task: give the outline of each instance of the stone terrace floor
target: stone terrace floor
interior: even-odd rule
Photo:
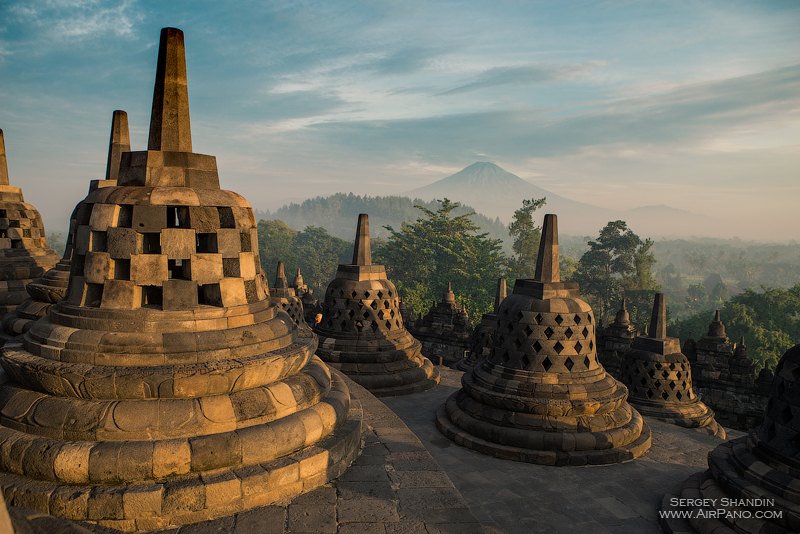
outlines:
[[[643,458],[624,464],[582,467],[550,467],[498,459],[456,445],[439,433],[434,424],[434,412],[459,387],[462,372],[440,367],[443,382],[433,390],[408,396],[382,399],[416,434],[462,495],[473,513],[489,533],[529,534],[538,533],[643,534],[660,532],[657,520],[657,508],[664,494],[677,491],[688,476],[706,468],[707,453],[722,441],[699,431],[682,428],[646,418],[653,433],[653,447]],[[743,434],[736,431],[729,431],[729,439]]]

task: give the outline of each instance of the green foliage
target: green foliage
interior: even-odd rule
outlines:
[[[260,220],[258,224],[259,244],[259,255],[270,284],[273,284],[278,261],[284,261],[287,277],[291,283],[297,268],[300,267],[305,282],[312,287],[317,295],[321,295],[334,277],[339,263],[350,263],[352,256],[352,243],[332,236],[322,227],[309,226],[300,232],[292,229],[282,220]]]
[[[58,232],[52,232],[47,235],[47,239],[49,247],[54,251],[59,254],[63,254],[65,250],[66,244],[66,237],[64,233]]]
[[[534,278],[536,261],[541,237],[541,228],[534,223],[533,216],[535,211],[545,205],[547,199],[543,197],[539,199],[523,199],[522,207],[516,210],[507,231],[513,239],[512,249],[515,255],[512,261],[512,273],[515,278]]]
[[[611,221],[601,229],[597,240],[587,242],[590,248],[581,257],[573,278],[580,283],[584,294],[592,305],[598,317],[606,321],[614,312],[623,294],[629,298],[629,310],[632,320],[642,325],[650,313],[653,292],[658,289],[652,270],[655,260],[651,250],[654,243],[649,239],[643,240],[630,229],[624,220]]]
[[[465,303],[472,322],[480,319],[481,314],[488,312],[492,306],[497,278],[508,274],[508,258],[503,255],[499,240],[489,238],[486,233],[478,233],[479,227],[471,220],[471,212],[456,214],[460,205],[445,198],[437,203],[437,210],[418,205],[421,215],[414,223],[402,223],[398,231],[388,225],[389,238],[383,245],[373,247],[376,262],[386,265],[389,276],[395,283],[408,309],[417,313],[426,312],[433,301],[438,301],[450,281],[460,303]]]
[[[426,201],[397,196],[362,196],[349,193],[338,193],[325,197],[319,196],[302,202],[285,205],[272,214],[259,214],[259,218],[273,218],[285,221],[292,228],[304,228],[309,225],[323,227],[334,236],[348,240],[353,238],[357,216],[361,213],[370,213],[372,238],[384,238],[389,236],[386,226],[398,227],[404,222],[412,222],[418,217],[419,213],[415,206],[421,206],[434,211],[438,208],[438,201]],[[498,218],[492,219],[477,213],[467,206],[458,206],[454,211],[455,216],[470,213],[469,219],[491,237],[505,241],[509,239],[507,229]]]
[[[774,368],[782,354],[797,342],[800,338],[800,284],[787,289],[775,288],[763,288],[759,291],[747,290],[724,303],[721,307],[721,317],[726,326],[727,334],[737,343],[742,335],[744,337],[750,357],[759,365]],[[712,308],[675,322],[670,329],[671,334],[684,340],[690,337],[695,340],[704,335],[713,316]]]

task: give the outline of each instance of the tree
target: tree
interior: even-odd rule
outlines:
[[[515,278],[533,278],[541,235],[541,228],[534,223],[533,216],[535,211],[545,205],[546,197],[538,199],[524,199],[521,207],[514,212],[508,231],[513,240],[512,248],[515,255],[512,262],[512,272]]]
[[[461,205],[446,198],[437,201],[438,207],[435,211],[420,205],[415,206],[422,214],[414,223],[402,223],[399,229],[387,226],[390,236],[382,246],[373,248],[376,262],[384,264],[408,308],[420,312],[426,311],[434,300],[439,300],[448,283],[451,283],[459,301],[464,303],[473,321],[491,309],[497,277],[508,275],[508,259],[502,253],[500,240],[488,238],[486,233],[478,233],[479,228],[471,219],[471,213],[453,214]]]
[[[652,271],[655,260],[652,250],[653,241],[649,239],[643,240],[630,229],[624,220],[611,221],[601,229],[597,239],[588,243],[590,248],[580,259],[574,278],[581,283],[584,292],[595,308],[600,318],[604,320],[612,314],[623,294],[630,297],[629,310],[632,320],[640,321],[649,316],[648,306],[652,303],[652,293],[659,288]]]

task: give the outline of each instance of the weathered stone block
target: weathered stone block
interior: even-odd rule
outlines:
[[[117,259],[130,259],[131,255],[139,254],[142,252],[143,240],[143,235],[135,230],[128,228],[109,228],[107,233],[108,247],[108,251],[111,257]]]
[[[131,257],[130,276],[132,281],[139,285],[161,285],[163,281],[168,280],[168,259],[166,255],[160,254],[139,254]]]
[[[112,309],[133,309],[139,307],[142,301],[142,288],[133,281],[129,280],[107,280],[105,283],[100,307]]]
[[[161,252],[166,255],[171,259],[189,259],[196,250],[196,233],[194,229],[174,228],[166,228],[161,233]]]
[[[162,309],[167,310],[182,310],[194,308],[198,305],[198,286],[197,282],[190,280],[167,280],[163,282],[163,300]]]
[[[244,280],[240,278],[222,278],[219,283],[221,296],[223,305],[227,307],[247,304],[247,298],[245,293]]]
[[[159,232],[166,227],[167,210],[165,206],[139,205],[133,205],[132,226],[133,229],[140,232]]]
[[[218,252],[222,254],[223,258],[238,258],[241,248],[240,232],[236,229],[224,229],[224,228],[217,231]]]
[[[93,283],[102,284],[108,279],[113,277],[113,265],[109,253],[105,252],[87,252],[84,263],[84,278],[86,282]]]
[[[223,276],[222,255],[218,253],[200,253],[198,254],[193,254],[190,259],[192,267],[192,279],[199,284],[217,283]]]
[[[93,205],[89,223],[92,230],[97,231],[107,231],[109,227],[114,225],[119,215],[120,206],[116,204],[106,204],[98,203]]]

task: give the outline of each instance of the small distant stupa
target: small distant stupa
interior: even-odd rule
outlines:
[[[494,341],[494,336],[497,323],[497,313],[501,304],[507,295],[507,284],[506,279],[501,277],[497,280],[496,292],[493,310],[491,313],[483,314],[480,322],[471,335],[469,343],[469,349],[466,355],[458,364],[458,368],[465,371],[469,371],[477,364],[489,355]]]

